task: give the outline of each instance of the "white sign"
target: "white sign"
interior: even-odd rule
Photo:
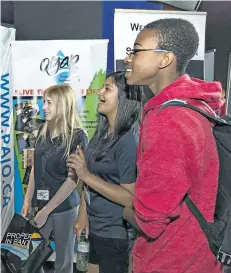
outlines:
[[[115,60],[123,60],[126,56],[126,48],[132,48],[136,38],[139,32],[149,23],[156,20],[168,18],[179,18],[187,20],[193,24],[200,38],[199,43],[198,53],[194,56],[193,60],[204,60],[205,42],[205,31],[206,17],[206,13],[202,12],[170,11],[164,11],[142,10],[115,10],[114,23],[114,52]],[[116,68],[116,62],[115,65]]]

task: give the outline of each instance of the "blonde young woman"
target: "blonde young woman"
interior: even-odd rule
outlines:
[[[34,166],[32,169],[23,207],[22,214],[25,217],[30,211],[32,207],[37,207],[39,211],[34,219],[42,235],[48,239],[53,230],[56,250],[55,273],[73,273],[73,268],[74,235],[73,228],[73,224],[77,216],[77,209],[80,202],[79,196],[76,190],[76,178],[70,169],[68,173],[67,162],[67,158],[70,154],[75,152],[78,144],[85,149],[87,142],[87,137],[85,133],[81,128],[80,121],[77,113],[74,93],[69,85],[54,85],[44,91],[44,103],[43,108],[45,115],[45,124],[41,129],[35,146],[34,161]]]

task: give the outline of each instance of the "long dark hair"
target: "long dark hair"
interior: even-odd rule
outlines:
[[[92,154],[96,161],[100,161],[108,152],[112,148],[122,135],[130,131],[134,131],[134,133],[138,133],[139,131],[143,101],[142,94],[142,87],[136,86],[128,86],[126,82],[125,73],[123,72],[114,72],[106,76],[106,78],[112,77],[114,83],[118,89],[118,96],[119,102],[117,114],[115,122],[115,126],[114,130],[112,134],[106,137],[109,125],[108,120],[104,115],[100,114],[99,119],[98,126],[92,140],[96,145]]]

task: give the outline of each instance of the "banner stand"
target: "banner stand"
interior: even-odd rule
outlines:
[[[15,40],[16,29],[10,28],[0,26],[0,30],[1,44],[0,48],[1,54],[1,107],[1,241],[14,214],[14,172],[13,149],[13,126],[12,119],[13,115],[12,110],[11,82],[11,48],[10,43]]]
[[[10,49],[10,43],[13,39],[13,30],[4,30],[5,36],[3,35],[1,46],[4,45],[4,70],[1,74],[1,108],[2,112],[1,119],[1,143],[4,153],[1,157],[3,194],[2,225],[2,230],[6,230],[12,217],[14,212],[20,214],[24,200],[25,193],[28,185],[31,167],[26,167],[24,163],[24,155],[29,156],[30,149],[34,146],[38,133],[39,128],[43,122],[44,118],[43,108],[43,93],[45,89],[53,85],[66,83],[71,85],[76,95],[77,109],[84,128],[88,135],[89,139],[93,136],[97,125],[98,117],[96,110],[98,102],[97,90],[103,87],[106,75],[107,54],[108,40],[84,40],[18,41],[11,42],[11,52]],[[11,87],[9,87],[9,64],[12,57],[12,68]],[[13,250],[18,253],[23,249],[23,245],[16,244]],[[10,198],[11,202],[7,202],[8,207],[5,209],[6,198]],[[8,208],[15,203],[15,210]],[[14,187],[16,193],[13,199],[13,192]],[[53,254],[51,260],[56,259]]]

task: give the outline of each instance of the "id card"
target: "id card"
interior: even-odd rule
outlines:
[[[84,186],[85,198],[86,201],[89,206],[90,204],[90,194],[89,190],[87,186]]]
[[[42,188],[44,189],[38,189],[37,192],[37,200],[44,201],[49,201],[49,189],[48,189]]]

